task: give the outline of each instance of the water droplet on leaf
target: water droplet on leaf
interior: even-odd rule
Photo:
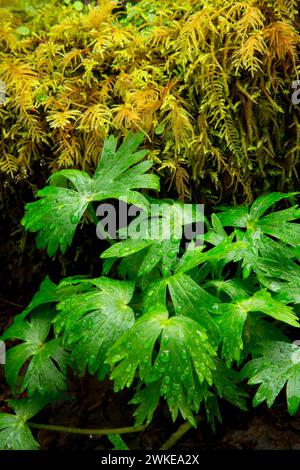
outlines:
[[[71,213],[70,218],[72,224],[77,224],[78,222],[78,216],[74,214],[72,214]]]
[[[169,351],[163,351],[161,354],[160,358],[163,363],[167,363],[171,360],[170,359]]]
[[[187,357],[187,353],[184,349],[184,352],[183,350],[181,355],[182,359],[185,359],[183,360],[187,359],[188,355]]]

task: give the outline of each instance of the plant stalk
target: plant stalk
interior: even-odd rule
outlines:
[[[90,435],[96,435],[98,436],[112,434],[126,434],[140,432],[145,430],[147,426],[131,427],[112,428],[94,429],[82,428],[68,427],[57,425],[52,425],[42,424],[31,422],[26,423],[33,429],[40,429],[52,431],[57,432],[71,433],[75,434]]]
[[[188,422],[186,422],[180,426],[177,431],[174,432],[169,438],[160,448],[160,450],[168,450],[172,448],[178,441],[182,437],[191,429],[196,429]],[[199,418],[195,420],[198,422],[201,420]]]

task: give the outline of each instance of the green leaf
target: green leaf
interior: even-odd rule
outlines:
[[[115,368],[110,376],[115,382],[114,390],[118,391],[126,387],[130,387],[133,381],[136,370],[139,367],[139,375],[142,380],[148,377],[152,367],[152,356],[154,346],[161,333],[164,324],[168,319],[168,313],[165,311],[160,312],[158,307],[158,312],[145,313],[141,318],[136,321],[132,328],[113,345],[108,352],[107,358],[106,362]],[[117,366],[114,365],[119,362]]]
[[[120,237],[126,238],[129,234],[130,238],[115,244],[102,253],[101,258],[129,256],[142,250],[148,247],[138,273],[139,276],[147,275],[161,262],[163,275],[167,276],[175,268],[181,240],[183,235],[183,227],[185,225],[197,222],[203,222],[203,214],[198,209],[196,205],[189,206],[189,210],[186,209],[184,204],[179,202],[150,199],[151,204],[151,213],[141,214],[138,219],[131,222],[128,227],[119,231]]]
[[[153,243],[148,252],[145,256],[141,265],[139,269],[139,274],[140,276],[149,274],[160,261],[162,262],[162,274],[167,277],[173,269],[176,264],[177,259],[177,255],[179,251],[180,243],[180,239],[173,239],[171,240],[164,240],[160,242]]]
[[[2,337],[3,340],[12,339],[17,339],[23,342],[7,351],[5,371],[8,383],[15,392],[27,390],[29,397],[35,394],[46,395],[52,397],[57,396],[59,392],[66,390],[66,378],[68,355],[63,349],[57,339],[46,341],[50,330],[53,317],[53,313],[45,309],[34,314],[30,321],[24,320],[15,321],[6,331]],[[26,372],[22,374],[20,369],[28,362]]]
[[[145,255],[144,250],[142,250],[138,252],[123,258],[120,262],[117,268],[119,276],[124,279],[135,280],[137,279],[139,268]]]
[[[219,207],[218,209],[223,211],[217,214],[219,220],[223,226],[240,227],[246,227],[248,219],[248,211],[249,205],[242,205],[244,206],[230,207]]]
[[[204,237],[205,241],[210,243],[216,246],[217,245],[227,238],[228,236],[224,229],[222,224],[221,224],[220,220],[216,214],[212,214],[211,217],[211,223],[212,227],[205,233]]]
[[[166,299],[167,291],[167,286],[168,278],[160,279],[150,283],[148,287],[144,293],[143,300],[143,305],[144,313],[152,309],[154,305],[161,305],[165,310],[167,307]]]
[[[36,193],[41,199],[26,205],[26,213],[22,220],[25,229],[34,232],[39,231],[36,239],[37,247],[43,249],[47,247],[47,252],[49,256],[53,256],[57,252],[59,247],[62,253],[65,253],[67,247],[71,245],[72,241],[77,225],[88,207],[90,194],[87,190],[80,193],[73,189],[63,188],[52,186],[48,186]]]
[[[135,319],[133,310],[128,305],[133,295],[134,287],[134,282],[113,280],[103,277],[98,279],[74,281],[75,294],[64,295],[63,299],[58,305],[58,313],[54,321],[56,334],[62,334],[63,345],[71,349],[71,360],[82,375],[87,367],[91,374],[97,373],[102,379],[108,368],[104,364],[106,352],[115,341],[133,325]],[[76,292],[77,284],[85,288],[82,292]]]
[[[246,247],[246,244],[242,242],[238,242],[234,243],[232,241],[233,236],[228,237],[217,246],[209,250],[204,252],[204,246],[188,249],[179,261],[175,270],[175,274],[183,273],[188,271],[205,262],[209,261],[213,262],[224,259],[224,258],[237,260],[242,257],[241,250]]]
[[[149,384],[142,389],[140,388],[135,394],[133,398],[129,403],[139,405],[133,414],[136,419],[136,426],[142,425],[145,421],[147,425],[150,424],[153,418],[153,415],[158,405],[160,397],[161,381],[156,381]]]
[[[129,256],[142,250],[152,244],[153,242],[149,240],[128,239],[121,242],[116,243],[111,246],[101,254],[101,258],[122,257]]]
[[[57,291],[57,285],[50,280],[48,275],[42,282],[38,291],[34,296],[32,300],[26,309],[21,314],[16,317],[17,322],[18,321],[23,319],[34,310],[39,307],[46,304],[52,304],[58,300]]]
[[[278,341],[288,341],[288,338],[284,334],[279,327],[263,318],[258,315],[248,315],[245,324],[243,334],[244,349],[254,355],[260,350],[261,346],[264,342],[269,340]]]
[[[207,340],[207,336],[195,321],[189,318],[180,316],[182,317],[171,317],[163,329],[159,353],[155,361],[153,368],[154,376],[158,378],[163,378],[161,392],[167,401],[174,421],[176,418],[179,409],[184,418],[190,419],[189,404],[193,402],[194,398],[194,392],[196,392],[198,385],[205,381],[210,385],[212,382],[212,371],[215,367],[213,357],[216,353],[214,348]],[[185,405],[189,414],[184,413]]]
[[[222,356],[226,361],[228,368],[234,360],[238,362],[241,357],[241,351],[243,348],[243,332],[248,313],[253,312],[261,312],[276,319],[296,327],[300,327],[297,318],[292,308],[285,305],[271,297],[270,293],[265,290],[257,291],[251,298],[241,299],[234,303],[225,304],[221,304],[219,310],[222,314],[216,318],[219,327],[223,338]]]
[[[119,434],[108,434],[108,438],[113,445],[114,446],[112,450],[122,451],[123,450],[129,450],[129,448],[126,444],[122,438]]]
[[[298,410],[300,402],[300,349],[297,345],[284,342],[269,341],[264,344],[261,351],[262,356],[252,360],[242,369],[242,377],[250,377],[249,385],[260,384],[253,401],[254,407],[266,400],[268,407],[272,406],[276,398],[286,384],[286,391],[288,410],[291,415],[295,414]]]
[[[220,338],[219,329],[212,316],[216,311],[220,300],[207,292],[185,274],[168,277],[168,284],[176,315],[183,315],[191,318],[199,323],[205,330],[212,342],[218,343]]]
[[[213,372],[213,383],[219,397],[224,399],[245,411],[247,410],[246,401],[249,395],[238,385],[239,379],[240,381],[239,374],[233,369],[228,369],[225,365],[221,360],[217,359],[215,362],[216,364],[216,368]]]
[[[235,207],[230,207],[222,206],[218,208],[221,212],[217,214],[220,221],[223,226],[228,226],[244,228],[250,223],[256,222],[271,206],[280,200],[296,196],[298,194],[300,194],[296,192],[292,193],[284,193],[275,192],[271,193],[265,194],[256,199],[253,203],[250,209],[248,205],[239,206]],[[277,213],[273,213],[273,215]]]
[[[134,325],[108,352],[107,361],[113,368],[111,376],[115,383],[114,388],[117,391],[132,384],[137,368],[141,380],[148,384],[154,382],[161,381],[160,394],[166,399],[174,421],[180,411],[183,417],[194,424],[193,411],[199,408],[200,403],[194,403],[198,388],[203,382],[212,383],[212,371],[215,367],[214,360],[215,350],[207,340],[206,334],[200,329],[200,325],[193,320],[184,316],[168,318],[167,311],[158,311],[154,308],[152,312],[144,314]],[[158,354],[154,356],[154,349],[160,340]]]
[[[18,416],[13,415],[4,413],[0,413],[0,450],[36,450],[39,448],[39,444],[35,440],[33,437],[29,427]]]
[[[289,303],[300,304],[300,296],[299,281],[295,282],[287,283],[281,283],[279,288],[278,289],[278,293],[279,294],[275,295],[275,299],[284,303]]]
[[[143,195],[133,190],[136,189],[152,189],[159,190],[159,178],[153,174],[144,174],[152,165],[151,161],[142,161],[149,151],[143,150],[135,152],[144,139],[144,134],[141,132],[135,133],[129,132],[119,148],[116,151],[116,140],[112,135],[107,139],[102,150],[101,158],[93,179],[92,189],[95,193],[95,200],[101,200],[111,198],[121,199],[130,204],[130,203],[142,208],[148,208],[148,201]]]
[[[260,217],[274,204],[282,199],[291,198],[299,194],[298,192],[291,193],[287,193],[274,192],[265,194],[257,198],[253,203],[250,210],[249,217],[250,221],[255,221]],[[276,219],[278,217],[278,213],[274,212],[273,215]]]
[[[300,242],[300,224],[291,223],[291,221],[300,218],[300,208],[291,208],[292,210],[287,209],[287,210],[270,214],[260,219],[259,224],[261,231],[265,234],[270,235],[282,241],[283,242],[295,247],[299,246]]]
[[[9,405],[15,410],[16,414],[0,413],[0,450],[38,450],[39,445],[33,437],[29,427],[25,422],[35,415],[44,407],[46,403],[45,399],[36,396],[34,399],[27,399],[23,398],[19,400],[9,400]]]
[[[295,327],[299,327],[298,319],[292,308],[272,298],[271,294],[265,290],[260,290],[254,294],[252,298],[247,299],[239,301],[238,305],[243,309],[244,309],[248,312],[261,312],[275,319],[283,322]]]
[[[300,193],[277,193],[263,195],[256,199],[252,205],[249,211],[247,206],[226,209],[217,215],[223,226],[230,226],[243,228],[247,231],[237,230],[235,232],[238,241],[243,241],[248,245],[242,253],[244,273],[245,278],[249,275],[252,269],[256,269],[258,258],[261,253],[265,253],[261,256],[265,257],[266,247],[270,247],[272,240],[270,236],[275,238],[288,245],[292,248],[297,248],[300,244],[300,224],[291,222],[300,218],[300,208],[294,206],[284,210],[273,212],[264,216],[263,215],[273,204],[283,199],[293,198]],[[212,239],[212,234],[209,238]]]
[[[91,201],[100,201],[105,199],[114,198],[123,200],[141,207],[148,207],[148,202],[144,196],[134,189],[159,189],[159,180],[157,176],[152,174],[143,174],[153,165],[148,161],[139,163],[146,155],[146,151],[135,152],[144,137],[143,133],[129,133],[117,151],[116,148],[116,140],[112,135],[108,138],[104,145],[100,161],[93,178],[84,172],[77,170],[64,170],[56,172],[50,179],[51,185],[37,192],[40,199],[32,203],[27,204],[22,222],[26,230],[34,232],[39,232],[37,236],[37,247],[46,248],[49,256],[53,256],[59,248],[64,253],[71,244],[77,226]]]
[[[278,260],[273,258],[259,258],[257,262],[257,268],[265,273],[269,277],[273,278],[277,278],[277,280],[284,280],[293,283],[297,283],[300,278],[300,267],[290,259],[281,257],[283,258]]]
[[[276,253],[272,253],[272,258],[259,258],[256,263],[256,274],[261,284],[277,294],[275,296],[276,299],[285,303],[291,303],[300,304],[300,291],[299,287],[300,271],[300,267],[291,259],[281,253],[279,247]]]
[[[251,292],[251,288],[241,279],[235,278],[237,279],[233,279],[225,280],[221,279],[213,280],[206,282],[205,287],[214,287],[218,296],[220,296],[220,293],[223,292],[231,299],[236,300],[240,298],[244,298],[248,296]]]
[[[204,400],[204,404],[206,415],[207,422],[212,430],[213,434],[214,433],[216,432],[216,421],[217,421],[222,424],[222,419],[218,403],[218,399],[213,393],[209,392],[208,391],[207,395]]]
[[[217,323],[222,334],[223,343],[222,348],[222,356],[226,361],[227,368],[228,366],[229,368],[234,360],[238,362],[241,356],[241,351],[243,348],[243,332],[244,326],[247,316],[247,311],[234,304],[224,304],[222,307],[222,315],[216,319]]]

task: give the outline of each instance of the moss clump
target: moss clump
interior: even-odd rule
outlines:
[[[215,201],[220,198],[234,201],[238,198],[251,200],[254,195],[266,190],[292,189],[298,176],[300,123],[298,106],[292,104],[292,81],[297,79],[297,45],[299,41],[297,17],[297,1],[251,0],[235,2],[227,0],[143,0],[125,5],[111,0],[101,0],[89,4],[60,0],[28,2],[0,0],[0,79],[6,83],[7,103],[0,107],[0,125],[2,134],[0,169],[8,177],[29,178],[34,160],[38,159],[52,171],[60,167],[90,168],[94,166],[106,135],[111,132],[125,135],[130,130],[143,130],[148,136],[147,147],[152,149],[150,156],[155,159],[157,169],[175,186],[181,198],[187,197],[192,187],[197,187],[198,196]]]

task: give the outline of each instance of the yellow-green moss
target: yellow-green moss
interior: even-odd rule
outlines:
[[[234,200],[237,194],[251,200],[254,193],[274,189],[293,188],[298,177],[300,123],[298,106],[292,104],[292,82],[297,79],[297,45],[299,41],[297,17],[297,1],[271,0],[267,2],[260,0],[233,1],[225,0],[143,0],[122,10],[114,0],[99,0],[96,5],[85,5],[81,13],[61,0],[27,2],[0,0],[0,78],[6,83],[7,103],[0,107],[1,145],[0,170],[11,177],[29,177],[33,159],[46,159],[51,171],[61,167],[87,168],[94,165],[102,148],[103,141],[108,132],[125,135],[129,129],[145,131],[148,138],[147,146],[158,170],[174,183],[181,198],[189,195],[191,184],[198,185],[201,194],[214,200],[221,197]]]

